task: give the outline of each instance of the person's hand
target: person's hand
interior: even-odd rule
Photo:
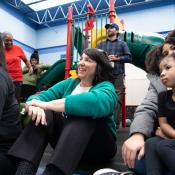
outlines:
[[[32,74],[33,72],[33,67],[31,66],[28,71],[29,71],[29,74]]]
[[[144,137],[143,135],[139,133],[136,133],[134,134],[129,138],[125,141],[122,147],[122,156],[125,164],[127,164],[129,168],[134,168],[136,156],[139,156],[136,158],[141,159],[144,155],[144,143],[145,145]]]
[[[46,125],[47,125],[46,116],[44,110],[42,108],[34,106],[27,106],[27,111],[29,116],[31,117],[32,121],[35,121],[35,125],[38,126],[39,124]]]
[[[163,132],[159,126],[156,130],[155,135],[166,139],[168,138]]]
[[[31,101],[26,102],[26,106],[28,109],[29,106],[33,106],[42,108],[43,110],[47,110],[47,103],[49,102],[46,102],[42,101],[34,99]]]
[[[120,59],[118,56],[114,55],[108,55],[108,59],[111,61],[115,61]]]

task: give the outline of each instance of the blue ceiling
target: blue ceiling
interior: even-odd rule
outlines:
[[[42,25],[45,24],[45,25],[63,21],[66,21],[67,18],[68,8],[71,4],[72,5],[73,11],[73,18],[83,17],[86,16],[87,12],[87,4],[91,4],[95,10],[97,15],[98,14],[107,13],[109,10],[109,0],[81,0],[66,4],[38,11],[35,11],[25,4],[20,0],[1,0],[5,3],[11,6],[16,9],[23,15],[38,25]],[[160,4],[164,5],[166,3],[172,3],[175,1],[173,0],[123,0],[114,0],[115,4],[115,8],[117,12],[121,10],[124,11],[124,10],[134,8],[134,7],[138,9],[146,6],[150,6],[151,7]]]

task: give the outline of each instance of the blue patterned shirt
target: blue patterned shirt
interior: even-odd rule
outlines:
[[[98,44],[97,48],[100,49],[101,49],[107,52],[109,56],[110,55],[115,55],[120,57],[120,60],[118,60],[114,61],[114,68],[113,72],[115,76],[116,75],[123,74],[124,72],[124,63],[127,63],[132,61],[132,57],[129,49],[127,45],[124,41],[120,40],[118,38],[112,41],[108,39]]]

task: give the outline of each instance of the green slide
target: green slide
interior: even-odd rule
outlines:
[[[125,32],[120,35],[122,40],[126,41],[131,52],[133,60],[132,63],[133,64],[138,67],[143,69],[144,70],[145,70],[145,66],[144,64],[147,53],[154,47],[158,45],[160,45],[164,42],[164,38],[157,34],[139,34],[131,32]]]
[[[42,90],[46,89],[51,86],[60,81],[64,79],[65,71],[65,60],[59,60],[53,64],[47,71],[48,72],[43,73],[39,79],[37,83],[37,90]]]
[[[155,33],[150,33],[148,34],[128,32],[124,32],[120,33],[120,38],[126,42],[127,43],[132,55],[133,60],[132,63],[133,64],[138,67],[145,70],[145,66],[144,63],[146,56],[147,53],[155,46],[160,45],[164,42],[164,38],[159,35]],[[84,37],[82,33],[79,29],[80,28],[76,28],[74,36],[74,45],[75,47],[78,51],[81,56],[81,54],[83,50],[83,48],[81,44],[84,42]],[[99,38],[96,44],[100,42]]]

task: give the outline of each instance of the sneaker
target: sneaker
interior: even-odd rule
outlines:
[[[97,170],[97,171],[92,174],[94,175],[120,175],[120,172],[117,171],[113,169],[108,168],[104,168],[104,169]]]
[[[93,175],[134,175],[134,172],[130,171],[120,172],[113,169],[108,168],[104,168],[104,169],[97,170],[96,173],[95,171]]]
[[[127,171],[125,172],[121,172],[120,175],[135,175],[135,173],[131,171]]]

